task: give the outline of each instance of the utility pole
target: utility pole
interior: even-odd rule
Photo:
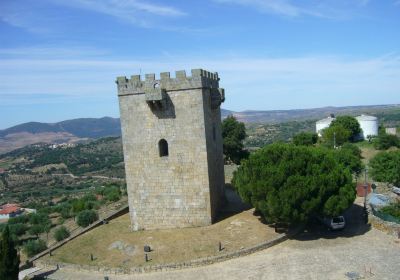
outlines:
[[[368,192],[368,184],[367,179],[368,167],[366,164],[365,169],[365,178],[364,182],[365,180],[364,185],[365,192],[364,201],[364,209],[366,209],[366,204]]]
[[[334,132],[334,133],[333,137],[334,135],[333,142],[333,147],[335,150],[336,146],[336,132]]]

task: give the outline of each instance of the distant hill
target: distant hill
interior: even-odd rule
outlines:
[[[95,138],[93,139],[109,136],[118,136],[121,134],[120,129],[120,122],[119,118],[104,117],[102,118],[82,118],[64,121],[56,123],[50,123],[30,122],[11,127],[11,128],[0,130],[0,137],[4,137],[10,134],[25,132],[33,134],[44,133],[68,133],[81,138]]]
[[[0,131],[0,154],[35,143],[73,143],[110,136],[121,136],[121,130],[119,118],[102,117],[104,118],[83,118],[63,121],[56,123],[47,123],[31,122],[22,124],[6,129]],[[250,124],[277,124],[285,122],[315,120],[326,117],[331,114],[340,115],[351,115],[370,114],[375,115],[386,122],[391,119],[394,126],[398,122],[397,117],[400,116],[400,105],[376,105],[372,106],[329,107],[310,109],[281,110],[265,111],[248,111],[238,112],[222,109],[221,114],[223,119],[229,115],[233,115],[240,121]]]
[[[30,122],[22,124],[6,129],[0,131],[0,154],[35,143],[76,143],[84,140],[95,139],[111,136],[120,136],[121,134],[120,120],[118,118],[104,117],[102,118],[83,118],[63,121],[56,123],[50,123]]]
[[[229,115],[234,115],[239,120],[246,123],[264,123],[273,124],[291,121],[295,121],[314,120],[326,117],[331,114],[340,115],[350,115],[354,116],[362,114],[367,114],[378,115],[385,112],[396,111],[400,111],[400,104],[394,105],[382,105],[360,106],[334,107],[328,107],[308,109],[279,110],[263,111],[254,111],[252,110],[237,112],[226,110],[222,110],[222,117],[225,117]]]

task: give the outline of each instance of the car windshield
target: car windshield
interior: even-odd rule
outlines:
[[[332,219],[333,223],[342,223],[343,221],[343,217],[335,217]]]

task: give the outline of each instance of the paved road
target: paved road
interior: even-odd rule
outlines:
[[[141,279],[145,280],[166,279],[236,279],[240,280],[247,279],[354,279],[400,279],[400,266],[398,262],[400,258],[400,241],[377,230],[371,229],[360,221],[361,207],[354,205],[346,215],[349,225],[345,230],[338,232],[329,232],[321,226],[314,226],[308,231],[291,240],[286,241],[269,249],[244,257],[208,266],[178,271],[122,276],[108,275],[111,280]],[[49,279],[105,279],[103,274],[76,272],[66,270],[53,271],[48,275]]]

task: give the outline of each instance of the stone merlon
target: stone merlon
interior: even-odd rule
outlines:
[[[219,88],[219,79],[217,71],[214,73],[200,69],[191,69],[191,76],[187,76],[184,70],[175,72],[175,78],[171,78],[170,72],[164,72],[160,73],[160,79],[156,79],[154,74],[146,74],[144,81],[140,75],[134,75],[129,79],[124,76],[118,77],[116,81],[118,88],[119,95],[143,94],[156,88],[161,88],[167,92],[170,91],[174,91],[205,88]]]

